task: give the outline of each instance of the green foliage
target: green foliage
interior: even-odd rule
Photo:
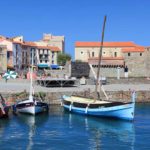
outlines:
[[[61,65],[65,65],[67,61],[71,60],[71,56],[69,54],[59,53],[57,59],[58,64]]]

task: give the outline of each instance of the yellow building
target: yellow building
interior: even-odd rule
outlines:
[[[103,46],[102,55],[102,61],[101,65],[104,66],[119,66],[123,67],[126,61],[125,59],[126,54],[129,55],[131,55],[131,53],[137,53],[135,52],[142,53],[144,52],[144,47],[138,45],[132,42],[104,42]],[[76,42],[75,45],[75,58],[76,62],[78,60],[83,62],[87,62],[90,64],[94,65],[98,65],[98,60],[99,52],[101,44],[100,42]],[[140,54],[139,55],[140,57]]]

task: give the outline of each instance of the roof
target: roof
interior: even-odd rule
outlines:
[[[134,52],[144,52],[145,50],[145,48],[143,47],[131,47],[129,48],[123,48],[122,51],[123,53]]]
[[[33,42],[23,42],[17,41],[13,41],[13,43],[18,44],[22,44],[20,45],[26,46],[35,47],[39,49],[46,49],[56,52],[57,52],[61,50],[57,47],[53,46],[37,46],[37,44]]]
[[[46,49],[56,52],[61,50],[57,47],[53,46],[37,46],[37,48],[42,49]]]
[[[124,58],[122,57],[102,57],[102,60],[124,60]],[[91,57],[87,60],[99,60],[99,58],[97,57]]]
[[[33,42],[23,42],[22,45],[27,46],[36,47],[37,45]]]
[[[131,41],[127,42],[104,42],[103,45],[105,47],[133,47],[138,46],[133,42],[129,42]],[[100,47],[101,46],[101,42],[81,42],[77,41],[75,44],[75,47]]]
[[[110,65],[119,66],[117,65],[121,66],[124,66],[124,61],[123,57],[102,57],[101,64],[102,65]],[[96,65],[98,65],[99,60],[98,57],[92,57],[94,58],[89,58],[88,60],[89,64]]]

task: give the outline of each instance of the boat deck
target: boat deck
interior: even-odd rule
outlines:
[[[69,97],[64,99],[67,101],[74,102],[82,103],[86,104],[84,103],[89,104],[105,104],[103,103],[107,104],[105,103],[111,103],[113,102],[105,101],[97,100],[86,98],[79,97],[73,96]]]
[[[90,108],[94,108],[105,107],[109,107],[123,105],[130,104],[128,103],[120,102],[116,102],[112,101],[114,102],[104,101],[91,99],[79,97],[72,96],[70,97],[65,97],[64,100],[64,104],[69,106],[72,105],[79,108],[86,108],[88,106]]]

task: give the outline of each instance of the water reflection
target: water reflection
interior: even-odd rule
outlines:
[[[82,116],[65,112],[59,107],[53,107],[49,109],[49,114],[41,114],[34,116],[20,114],[17,116],[13,116],[6,120],[0,120],[0,149],[11,149],[11,147],[14,143],[13,149],[26,149],[30,150],[31,149],[35,150],[40,149],[56,149],[68,150],[72,149],[89,150],[109,150],[113,147],[118,150],[134,149],[134,141],[135,137],[134,128],[134,123],[108,119],[103,119],[91,117]]]
[[[5,118],[4,119],[0,119],[0,140],[2,138],[6,128],[9,124],[10,120],[9,122],[9,119]]]
[[[112,145],[116,146],[116,150],[118,146],[119,146],[127,144],[128,148],[129,149],[133,150],[134,148],[135,139],[134,122],[128,122],[120,120],[107,119],[103,119],[92,117],[80,116],[73,114],[68,114],[68,116],[69,126],[72,127],[77,121],[79,125],[79,121],[80,122],[80,126],[84,126],[85,130],[89,133],[88,141],[90,146],[89,149],[94,150],[99,150],[103,148],[110,149]],[[111,145],[107,144],[110,142]],[[113,142],[114,140],[114,144]],[[117,145],[114,145],[115,144]]]
[[[29,127],[28,138],[28,142],[26,150],[31,150],[34,144],[33,139],[36,132],[36,128],[37,128],[41,126],[46,122],[48,118],[48,114],[40,114],[36,116],[28,115],[24,114],[20,114],[16,117],[18,117],[18,121],[25,124]]]

